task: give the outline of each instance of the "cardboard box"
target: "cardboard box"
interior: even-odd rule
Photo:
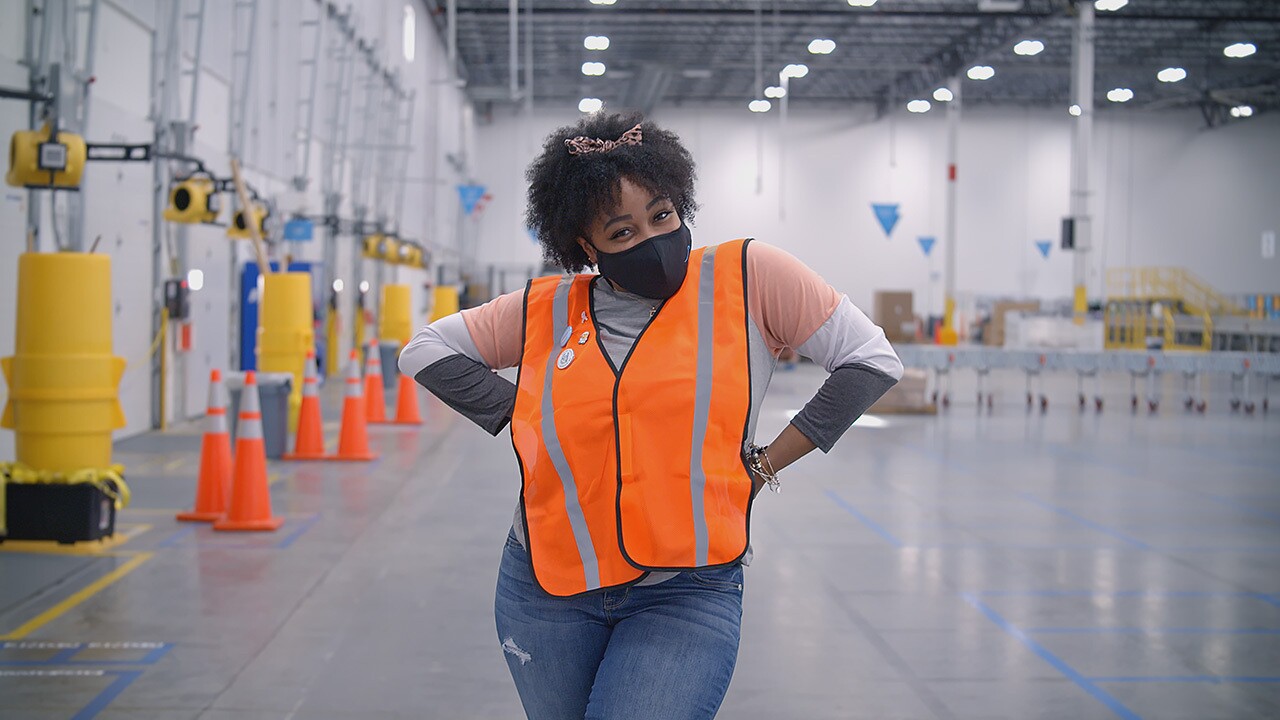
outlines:
[[[915,318],[913,310],[913,294],[909,291],[880,291],[874,292],[872,320],[882,328],[891,343],[913,342],[915,338]]]
[[[988,346],[1003,347],[1005,343],[1006,315],[1009,312],[1038,313],[1040,309],[1040,301],[1023,302],[1001,301],[994,305],[991,319],[986,328],[983,338],[984,344]]]

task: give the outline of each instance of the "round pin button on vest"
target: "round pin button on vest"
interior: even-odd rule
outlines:
[[[575,354],[572,348],[564,350],[559,356],[557,360],[557,368],[563,370],[571,364],[575,358]]]

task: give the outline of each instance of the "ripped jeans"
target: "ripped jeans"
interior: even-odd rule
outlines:
[[[736,663],[742,607],[742,566],[679,574],[659,584],[626,588],[570,599],[552,597],[538,587],[531,574],[528,553],[510,534],[503,552],[496,592],[495,611],[498,636],[528,720],[606,719],[611,720],[703,720],[714,717],[726,693]]]

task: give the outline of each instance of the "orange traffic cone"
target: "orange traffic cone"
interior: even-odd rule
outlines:
[[[193,521],[210,522],[218,520],[224,515],[232,477],[232,458],[227,419],[227,398],[220,371],[215,369],[211,374],[205,434],[202,441],[201,462],[194,509],[189,512],[178,513],[175,518],[180,521]]]
[[[417,389],[417,382],[402,373],[399,377],[399,383],[396,418],[393,423],[405,425],[418,425],[423,423],[419,411]]]
[[[345,397],[338,450],[336,454],[325,458],[331,460],[367,461],[377,458],[369,449],[366,422],[365,400],[361,388],[361,382],[358,351],[352,350],[347,372]]]
[[[285,460],[316,460],[325,458],[322,419],[314,352],[308,351],[307,356],[295,448],[294,453],[288,453],[283,456]]]
[[[369,423],[381,424],[390,422],[386,416],[386,405],[381,367],[381,360],[378,342],[374,339],[370,341],[365,370],[365,388],[364,395],[366,407],[366,418]]]
[[[284,523],[283,517],[272,517],[260,401],[255,373],[249,370],[245,375],[245,384],[242,390],[231,497],[225,517],[215,522],[212,528],[219,531],[274,531]]]

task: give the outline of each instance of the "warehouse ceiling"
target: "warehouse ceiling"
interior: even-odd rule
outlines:
[[[756,56],[759,45],[764,86],[777,84],[778,72],[789,63],[805,63],[811,72],[789,83],[792,108],[837,106],[854,102],[872,102],[884,109],[929,96],[948,78],[978,63],[996,69],[992,80],[963,82],[965,104],[1011,104],[1065,107],[1069,102],[1073,9],[1069,0],[879,0],[871,7],[851,7],[846,0],[617,0],[610,6],[583,0],[532,0],[534,105],[576,105],[584,97],[600,98],[610,106],[649,110],[662,105],[745,105],[759,96]],[[1224,118],[1232,106],[1248,103],[1258,112],[1280,108],[1280,0],[1133,0],[1116,12],[1097,11],[1096,102],[1106,106],[1108,90],[1127,87],[1135,93],[1128,106],[1149,108],[1200,107],[1211,125]],[[509,0],[457,0],[459,66],[471,98],[480,103],[510,103]],[[529,0],[520,0],[520,86],[523,94]],[[1247,58],[1226,58],[1223,48],[1238,42],[1254,43],[1258,51]],[[1026,38],[1044,42],[1044,51],[1034,56],[1017,56],[1013,46]],[[439,29],[446,36],[446,0],[427,0]],[[1185,81],[1160,83],[1156,73],[1169,66],[1186,69]],[[833,53],[812,55],[807,46],[816,37],[836,41]],[[604,62],[607,70],[600,78],[583,75],[582,64],[590,61]],[[608,36],[608,50],[586,50],[584,37]]]

